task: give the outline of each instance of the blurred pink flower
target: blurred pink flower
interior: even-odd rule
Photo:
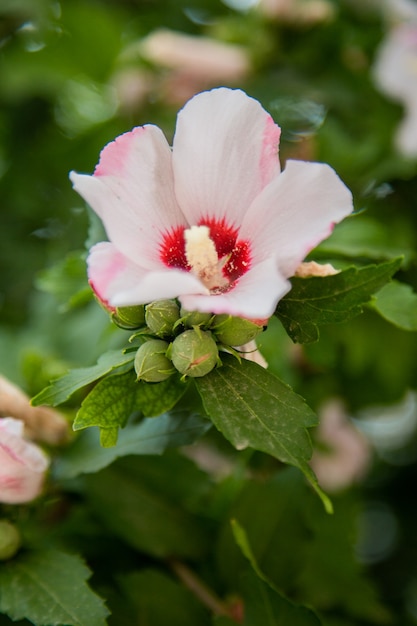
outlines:
[[[376,84],[385,94],[404,105],[404,116],[398,127],[396,134],[396,145],[400,153],[407,157],[413,158],[417,157],[417,21],[413,22],[398,24],[391,29],[382,43],[377,52],[373,73]]]
[[[0,502],[11,504],[17,504],[31,501],[39,495],[43,484],[45,473],[49,465],[49,459],[38,446],[24,439],[23,434],[24,426],[23,421],[8,417],[0,418]]]
[[[317,477],[320,485],[330,492],[337,492],[362,479],[369,467],[371,459],[371,450],[369,442],[365,437],[353,424],[346,414],[345,409],[341,401],[337,399],[331,399],[323,406],[319,413],[320,422],[317,431],[317,441],[329,449],[321,450],[319,446],[315,449],[311,462],[311,466]]]
[[[186,310],[228,314],[250,318],[268,318],[273,314],[278,300],[290,290],[289,278],[310,250],[330,234],[334,225],[353,211],[351,193],[327,164],[289,161],[281,174],[278,156],[280,129],[258,102],[239,90],[221,88],[199,94],[191,99],[179,113],[172,151],[159,127],[151,125],[135,128],[105,146],[93,176],[70,173],[74,187],[102,219],[110,241],[98,243],[89,251],[88,268],[90,282],[99,299],[111,306],[141,305],[155,300],[178,297]]]

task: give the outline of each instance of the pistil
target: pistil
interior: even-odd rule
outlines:
[[[227,258],[219,259],[215,244],[210,236],[210,228],[204,225],[192,226],[184,231],[185,247],[185,255],[192,272],[200,279],[207,288],[211,291],[221,289],[227,286],[229,282],[222,273],[222,269]]]

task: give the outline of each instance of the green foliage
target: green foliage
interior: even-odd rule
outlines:
[[[41,626],[60,626],[64,624],[71,626],[83,626],[87,623],[93,626],[105,626],[108,612],[102,601],[89,587],[86,580],[91,576],[91,572],[80,557],[57,550],[46,550],[22,554],[14,560],[2,566],[0,570],[0,583],[2,591],[0,597],[0,610],[10,616],[13,621],[26,618],[34,624]]]
[[[0,565],[0,625],[71,626],[263,625],[296,626],[416,626],[416,600],[415,482],[417,358],[417,159],[399,156],[394,136],[404,115],[404,105],[381,93],[373,77],[373,62],[388,31],[406,18],[389,20],[378,2],[330,1],[326,19],[307,19],[314,0],[294,0],[283,16],[270,16],[262,11],[263,2],[160,0],[145,2],[106,0],[3,0],[0,4],[0,193],[3,219],[0,252],[0,372],[19,383],[33,399],[33,408],[61,405],[78,430],[65,447],[47,445],[52,462],[42,494],[32,504],[0,505],[2,521],[15,527],[22,544],[14,556]],[[172,138],[176,113],[190,94],[219,84],[242,88],[261,102],[282,128],[280,158],[328,162],[352,190],[357,210],[309,255],[342,270],[332,277],[292,278],[292,289],[280,303],[267,331],[256,338],[270,369],[219,352],[224,365],[183,385],[176,377],[154,384],[135,381],[133,363],[143,330],[129,343],[129,331],[114,328],[87,285],[85,259],[88,248],[107,237],[100,219],[79,200],[68,179],[69,170],[91,173],[104,144],[136,125],[157,124]],[[324,425],[321,405],[335,396],[346,405],[346,425],[360,425],[363,414],[388,416],[389,434],[371,420],[371,459],[368,474],[331,496],[335,514],[327,515],[305,477],[330,507],[310,470],[310,457],[324,452],[314,438]],[[142,39],[162,28],[240,45],[252,68],[238,79],[184,71],[143,57]],[[210,314],[203,319],[190,312],[167,339],[169,344],[185,325],[212,331]],[[368,511],[388,511],[388,517],[366,517]],[[350,463],[357,454],[334,456]],[[384,551],[375,550],[382,536]]]
[[[94,511],[99,517],[104,525],[133,548],[155,557],[166,558],[174,556],[195,559],[206,553],[207,541],[204,530],[197,516],[184,509],[178,493],[173,493],[172,485],[158,480],[158,460],[151,457],[134,457],[120,460],[98,473],[88,475],[86,481],[90,501]],[[175,462],[175,456],[171,469],[174,478],[179,470],[183,472],[181,479],[185,478],[185,467]]]
[[[360,268],[349,268],[337,274],[324,277],[298,278],[292,278],[292,288],[288,295],[283,298],[278,305],[276,313],[289,335],[295,342],[304,343],[319,341],[319,325],[344,322],[361,313],[363,307],[371,298],[390,278],[401,265],[402,258],[376,265],[372,265]]]
[[[169,576],[155,569],[144,569],[143,571],[130,573],[122,578],[121,585],[124,593],[132,607],[132,618],[138,623],[153,626],[163,626],[168,624],[172,626],[208,626],[210,622],[207,613],[190,592]]]

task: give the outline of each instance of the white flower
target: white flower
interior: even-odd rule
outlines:
[[[389,32],[378,50],[373,70],[375,81],[378,87],[386,94],[404,105],[404,116],[397,130],[396,137],[396,144],[399,151],[406,157],[417,157],[417,22],[413,23],[402,23],[392,28]]]
[[[27,503],[37,497],[41,491],[46,471],[49,465],[49,460],[38,446],[24,439],[23,434],[24,425],[22,421],[10,417],[0,418],[0,502],[11,504]]]
[[[272,315],[278,302],[290,289],[289,278],[310,250],[331,233],[333,226],[352,211],[352,195],[332,169],[325,164],[289,161],[281,174],[278,156],[280,129],[258,102],[239,90],[221,88],[199,94],[191,99],[179,113],[172,151],[158,126],[144,125],[122,135],[104,148],[93,176],[83,175],[72,172],[70,176],[75,188],[102,219],[110,241],[96,244],[90,251],[88,269],[90,282],[98,297],[110,307],[149,303],[155,300],[178,297],[185,310],[222,313],[251,318],[266,318]]]

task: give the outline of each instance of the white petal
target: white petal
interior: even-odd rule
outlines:
[[[254,319],[261,319],[268,318],[274,313],[277,303],[291,288],[290,283],[279,273],[274,259],[270,258],[255,266],[239,279],[234,288],[223,294],[206,296],[194,295],[184,295],[180,297],[181,304],[188,310],[197,310],[202,312],[227,313],[232,315]]]
[[[258,263],[269,256],[275,256],[279,269],[285,277],[293,276],[297,267],[310,251],[331,233],[335,224],[351,213],[353,209],[352,194],[332,169],[326,164],[295,161],[288,161],[284,171],[256,198],[244,220],[239,237],[251,241],[253,262]]]
[[[93,176],[82,175],[72,172],[70,176],[75,189],[90,205],[103,221],[108,237],[122,253],[141,266],[151,268],[159,265],[159,245],[161,241],[161,234],[179,225],[187,225],[176,203],[174,192],[171,159],[171,150],[161,130],[151,125],[137,128],[119,137],[104,148]]]
[[[190,224],[197,224],[201,218],[226,218],[229,225],[239,225],[242,216],[256,196],[279,172],[278,148],[280,129],[258,102],[239,90],[221,88],[200,94],[191,99],[179,113],[173,145],[173,164],[177,199]]]
[[[88,259],[88,272],[91,285],[98,296],[109,307],[134,305],[139,304],[146,304],[154,300],[177,297],[180,293],[208,293],[206,289],[197,278],[188,272],[175,269],[169,269],[158,271],[153,271],[141,268],[133,263],[119,252],[112,243],[103,242],[96,245],[91,249]]]

